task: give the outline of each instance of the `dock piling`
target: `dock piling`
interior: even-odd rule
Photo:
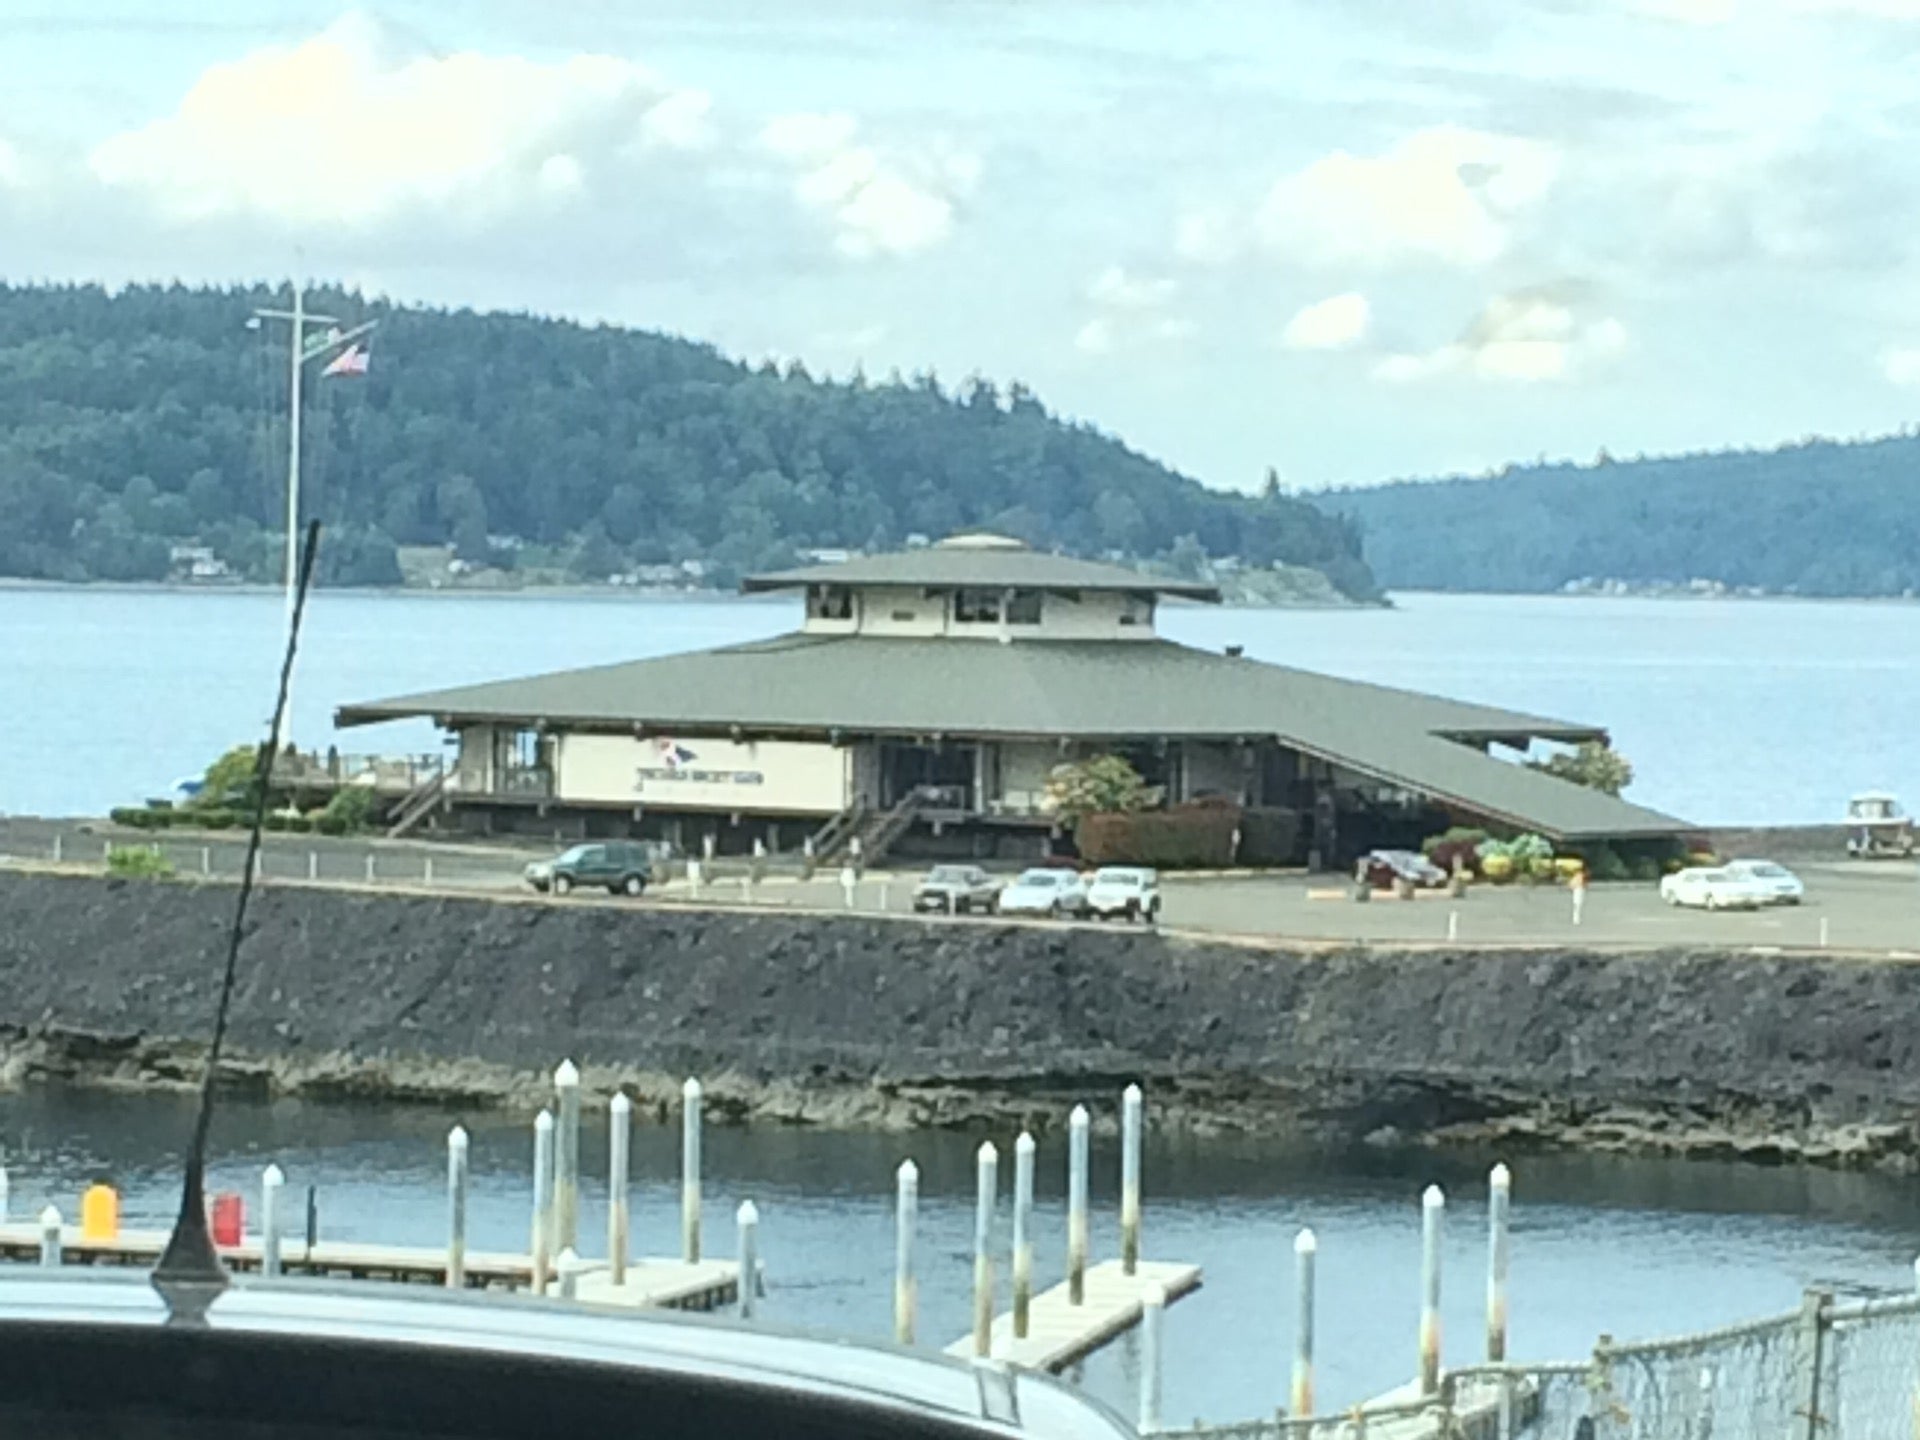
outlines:
[[[1289,1407],[1291,1418],[1300,1419],[1314,1414],[1315,1273],[1317,1258],[1317,1240],[1311,1228],[1302,1228],[1295,1241],[1296,1318],[1294,1355],[1292,1368]]]
[[[461,1289],[465,1286],[467,1201],[470,1169],[469,1162],[469,1136],[463,1127],[457,1124],[449,1131],[447,1139],[448,1242],[445,1283],[448,1288]]]
[[[1422,1195],[1421,1309],[1419,1329],[1418,1394],[1428,1396],[1437,1393],[1439,1387],[1441,1343],[1440,1297],[1441,1289],[1441,1239],[1445,1197],[1438,1185],[1429,1185]]]
[[[1503,1163],[1494,1165],[1489,1177],[1489,1239],[1486,1324],[1486,1359],[1492,1363],[1504,1363],[1507,1354],[1509,1241],[1511,1177],[1508,1167]]]
[[[758,1236],[759,1216],[757,1207],[750,1198],[739,1206],[736,1217],[738,1237],[738,1314],[741,1319],[750,1319],[754,1316],[758,1285]]]
[[[683,1085],[682,1138],[682,1256],[685,1264],[699,1263],[701,1251],[701,1158],[702,1089],[698,1080],[690,1077]]]
[[[1083,1105],[1076,1105],[1070,1116],[1069,1133],[1068,1264],[1069,1301],[1076,1306],[1085,1302],[1085,1276],[1088,1260],[1088,1165],[1090,1116]]]
[[[262,1175],[261,1212],[261,1264],[263,1277],[273,1278],[282,1275],[281,1230],[281,1201],[285,1183],[285,1174],[278,1165],[269,1163]]]
[[[1123,1093],[1122,1116],[1122,1159],[1120,1215],[1122,1268],[1126,1275],[1136,1274],[1141,1251],[1141,1158],[1143,1115],[1143,1095],[1139,1084],[1130,1084]]]
[[[994,1281],[991,1244],[993,1217],[997,1202],[997,1150],[991,1141],[982,1143],[977,1152],[976,1215],[974,1249],[974,1354],[982,1359],[990,1356],[994,1310]]]
[[[550,1110],[543,1109],[535,1119],[534,1187],[531,1259],[533,1293],[544,1294],[551,1274],[553,1212],[554,1119]]]
[[[1167,1294],[1163,1286],[1151,1283],[1146,1287],[1141,1299],[1141,1356],[1139,1381],[1138,1430],[1143,1436],[1158,1430],[1162,1423],[1163,1328]]]
[[[896,1342],[905,1346],[914,1344],[917,1304],[917,1282],[914,1270],[914,1254],[918,1207],[918,1166],[909,1158],[901,1163],[896,1174],[896,1267],[894,1301],[894,1328]]]
[[[609,1179],[608,1246],[610,1281],[616,1287],[625,1285],[630,1249],[630,1181],[631,1101],[623,1091],[615,1094],[609,1107]]]
[[[59,1266],[62,1262],[62,1222],[60,1212],[56,1206],[50,1204],[43,1209],[40,1216],[41,1232],[40,1263],[44,1266]]]
[[[1030,1133],[1023,1131],[1015,1142],[1015,1155],[1012,1236],[1012,1325],[1015,1339],[1026,1340],[1029,1331],[1033,1280],[1032,1213],[1034,1194],[1035,1143]]]
[[[554,1179],[554,1244],[556,1248],[578,1250],[579,1239],[580,1122],[581,1114],[580,1074],[571,1059],[564,1059],[553,1074],[557,1115]]]

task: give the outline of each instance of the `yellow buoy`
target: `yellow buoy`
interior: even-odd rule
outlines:
[[[83,1239],[109,1241],[117,1238],[119,1218],[119,1197],[112,1187],[103,1183],[91,1186],[84,1193],[81,1206],[81,1229]]]

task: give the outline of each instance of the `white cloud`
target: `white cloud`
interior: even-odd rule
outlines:
[[[1740,0],[1635,0],[1632,9],[1641,14],[1684,24],[1709,26],[1727,23],[1737,16]]]
[[[1160,308],[1172,300],[1177,291],[1177,281],[1163,277],[1147,277],[1132,275],[1121,266],[1113,265],[1102,271],[1088,286],[1088,297],[1095,305],[1110,309],[1143,310]]]
[[[1237,257],[1242,248],[1238,224],[1222,211],[1207,211],[1189,214],[1179,218],[1175,226],[1174,251],[1179,258],[1197,264],[1224,264]]]
[[[856,142],[858,124],[844,114],[796,113],[773,117],[760,131],[760,146],[800,169],[793,190],[803,204],[832,218],[836,228],[836,248],[850,258],[913,254],[940,244],[951,235],[959,201],[978,183],[981,167],[977,156],[961,152],[885,157],[872,147]]]
[[[1281,334],[1281,346],[1291,349],[1324,350],[1351,347],[1364,338],[1370,321],[1370,309],[1366,297],[1356,292],[1345,292],[1304,307],[1292,317]]]
[[[1109,353],[1114,347],[1115,340],[1114,327],[1109,320],[1097,317],[1086,322],[1077,332],[1074,339],[1074,347],[1084,353],[1097,355]]]
[[[1083,353],[1097,355],[1143,344],[1169,344],[1182,342],[1196,333],[1197,327],[1190,318],[1167,312],[1180,293],[1180,283],[1168,277],[1136,274],[1117,264],[1106,267],[1088,283],[1085,294],[1095,313],[1077,330],[1073,345]]]
[[[1496,297],[1479,314],[1459,340],[1425,353],[1399,353],[1384,357],[1373,369],[1374,379],[1401,384],[1457,375],[1491,381],[1528,383],[1571,379],[1618,356],[1629,344],[1625,326],[1613,316],[1582,322],[1569,302],[1546,291],[1525,291]]]
[[[1882,370],[1885,377],[1892,384],[1904,387],[1920,387],[1920,347],[1893,347],[1884,352],[1882,359]]]
[[[1274,251],[1307,263],[1382,266],[1412,260],[1434,260],[1458,266],[1482,265],[1500,257],[1510,246],[1513,221],[1548,194],[1560,164],[1557,150],[1541,142],[1442,125],[1412,134],[1381,156],[1360,156],[1337,150],[1275,184],[1260,207],[1254,225],[1261,240]]]

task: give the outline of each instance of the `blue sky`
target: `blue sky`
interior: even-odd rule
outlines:
[[[1299,487],[1482,469],[1541,454],[1582,458],[1885,431],[1907,424],[1920,386],[1920,291],[1914,286],[1920,176],[1920,0],[1113,0],[703,0],[699,3],[201,3],[187,19],[155,20],[140,5],[0,0],[0,275],[10,279],[253,279],[305,269],[403,299],[548,312],[675,330],[746,356],[798,356],[817,372],[934,370],[1024,379],[1051,402],[1216,485],[1252,487],[1269,463]]]

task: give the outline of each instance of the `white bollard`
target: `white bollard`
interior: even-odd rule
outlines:
[[[535,1294],[544,1294],[551,1276],[553,1227],[554,1120],[551,1112],[543,1109],[535,1119],[534,1189],[531,1257],[532,1285]]]
[[[1124,1091],[1122,1109],[1122,1160],[1120,1213],[1122,1269],[1126,1275],[1137,1273],[1141,1250],[1141,1158],[1143,1115],[1143,1095],[1139,1086],[1133,1083]]]
[[[370,851],[367,855],[365,861],[365,879],[368,884],[374,883],[376,879],[376,856]]]
[[[557,1260],[560,1298],[564,1300],[578,1300],[578,1278],[584,1267],[580,1258],[574,1248],[566,1247],[561,1250]]]
[[[1486,1307],[1486,1357],[1489,1362],[1502,1363],[1506,1360],[1508,1323],[1507,1302],[1511,1176],[1507,1165],[1496,1163],[1489,1175],[1489,1251]]]
[[[683,1260],[690,1264],[699,1262],[701,1252],[701,1175],[702,1089],[697,1079],[689,1078],[683,1086],[682,1143],[682,1202]]]
[[[63,842],[62,837],[57,831],[53,837],[52,850],[52,860],[55,865],[62,863],[63,855]]]
[[[285,1174],[277,1164],[269,1164],[262,1176],[261,1217],[261,1258],[262,1275],[270,1279],[282,1275],[281,1234],[281,1198],[285,1183]]]
[[[918,1209],[918,1166],[910,1159],[902,1162],[896,1174],[896,1265],[894,1307],[895,1342],[904,1345],[914,1344],[917,1304],[917,1281],[914,1270],[914,1254]]]
[[[1450,909],[1448,916],[1447,931],[1447,938],[1449,942],[1457,941],[1459,932],[1459,911]]]
[[[433,861],[431,854],[423,857],[423,885],[430,887],[434,884]]]
[[[842,867],[839,878],[843,893],[844,907],[849,910],[855,909],[856,898],[857,878],[855,872],[851,866]]]
[[[307,872],[309,882],[317,882],[319,875],[319,864],[317,851],[309,851]]]
[[[1161,1428],[1161,1417],[1164,1315],[1167,1297],[1164,1287],[1154,1284],[1147,1287],[1142,1297],[1141,1316],[1141,1361],[1138,1415],[1138,1430],[1143,1436]]]
[[[203,876],[211,876],[212,872],[211,857],[211,846],[203,846],[201,850],[201,872]]]
[[[449,1132],[447,1139],[448,1234],[445,1282],[447,1288],[460,1289],[465,1287],[467,1205],[470,1169],[469,1160],[469,1137],[464,1128],[456,1124]]]
[[[9,1214],[10,1186],[8,1175],[4,1165],[0,1165],[0,1223],[6,1223]]]
[[[580,1116],[580,1073],[571,1060],[566,1058],[556,1069],[553,1076],[557,1115],[554,1184],[554,1244],[556,1249],[579,1249]]]
[[[1313,1368],[1315,1305],[1315,1274],[1317,1258],[1317,1241],[1312,1229],[1301,1229],[1295,1240],[1296,1316],[1295,1341],[1289,1404],[1289,1415],[1296,1420],[1311,1416],[1315,1405]]]
[[[1076,1306],[1084,1303],[1085,1275],[1088,1259],[1088,1167],[1090,1118],[1084,1106],[1077,1105],[1071,1113],[1069,1130],[1068,1225],[1068,1265],[1069,1303]]]
[[[1029,1331],[1033,1276],[1032,1213],[1034,1196],[1035,1142],[1030,1134],[1023,1131],[1015,1142],[1015,1160],[1012,1235],[1012,1317],[1013,1333],[1016,1339],[1026,1339]]]
[[[1829,938],[1829,917],[1822,916],[1819,921],[1819,947],[1823,949],[1828,948]]]
[[[609,1112],[609,1180],[608,1247],[610,1282],[616,1287],[625,1285],[630,1249],[630,1176],[631,1102],[624,1092],[617,1092],[613,1098]]]
[[[1429,1185],[1422,1195],[1421,1308],[1419,1330],[1418,1393],[1423,1396],[1435,1394],[1439,1388],[1441,1344],[1440,1296],[1441,1286],[1441,1242],[1444,1196],[1438,1185]]]
[[[890,910],[890,879],[883,876],[880,883],[879,894],[879,909],[883,912]]]
[[[738,1312],[741,1319],[753,1318],[757,1296],[759,1267],[757,1238],[759,1219],[757,1208],[750,1199],[740,1205],[737,1212],[738,1246]]]
[[[40,1261],[43,1266],[59,1266],[62,1262],[62,1220],[58,1208],[50,1204],[40,1214],[41,1236]]]
[[[991,1243],[993,1218],[997,1200],[997,1150],[991,1142],[983,1142],[977,1153],[976,1218],[974,1252],[974,1355],[983,1359],[991,1355],[994,1285]]]

